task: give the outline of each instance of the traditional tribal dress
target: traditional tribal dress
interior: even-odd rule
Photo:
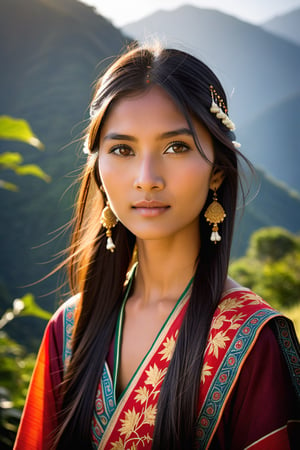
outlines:
[[[225,449],[282,450],[299,447],[299,435],[300,419],[298,410],[300,394],[300,366],[299,345],[290,322],[273,309],[259,297],[247,289],[239,288],[225,292],[214,314],[205,353],[199,393],[199,411],[195,447],[199,449]],[[122,395],[116,399],[116,383],[119,365],[123,322],[126,297],[119,316],[114,342],[99,381],[91,427],[91,439],[95,449],[116,450],[150,449],[153,435],[159,395],[174,349],[181,324],[189,301],[191,286],[188,286],[171,313]],[[79,299],[75,297],[64,304],[53,317],[47,327],[36,365],[15,446],[16,450],[48,449],[56,427],[56,414],[60,406],[60,399],[56,394],[65,369],[71,356],[71,339],[74,322],[74,313]]]

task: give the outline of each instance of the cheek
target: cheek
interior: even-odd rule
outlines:
[[[107,194],[109,193],[115,184],[115,174],[111,166],[112,165],[107,164],[106,158],[104,157],[100,157],[99,160],[98,165],[98,169],[100,176],[100,178]]]
[[[204,168],[207,170],[201,170],[194,166],[187,172],[178,179],[177,189],[182,201],[188,209],[190,208],[193,215],[197,210],[199,214],[206,201],[208,195],[210,182],[211,168]]]
[[[117,217],[121,214],[125,204],[124,197],[123,193],[128,191],[128,187],[126,184],[126,180],[124,180],[126,172],[117,170],[109,163],[108,164],[105,157],[99,159],[98,168],[100,176],[105,193],[110,205]]]
[[[179,185],[192,194],[196,192],[202,196],[203,193],[206,196],[210,186],[210,182],[212,169],[210,166],[204,165],[200,165],[194,164],[189,167],[188,170],[182,171],[178,175],[178,185]]]

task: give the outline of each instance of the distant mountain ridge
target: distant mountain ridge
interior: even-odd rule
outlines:
[[[284,14],[276,17],[264,23],[262,26],[265,30],[273,33],[299,45],[300,45],[300,8],[299,8]]]
[[[46,283],[25,287],[46,275],[57,263],[51,262],[52,256],[65,247],[68,240],[68,233],[53,241],[53,232],[70,220],[75,191],[69,188],[76,178],[85,159],[79,139],[85,127],[93,82],[102,69],[124,48],[129,39],[104,18],[95,13],[94,9],[73,0],[0,0],[0,54],[2,66],[5,70],[0,70],[0,114],[9,114],[27,119],[35,132],[45,145],[45,153],[17,144],[0,142],[0,149],[18,149],[25,155],[25,162],[39,163],[52,177],[52,183],[46,184],[33,178],[13,179],[20,187],[20,192],[16,194],[0,191],[1,211],[0,233],[1,237],[0,268],[0,281],[6,285],[12,296],[21,296],[23,292],[31,291],[38,296],[55,290],[62,280],[50,278]],[[300,197],[291,193],[287,187],[283,187],[261,173],[262,185],[261,195],[250,204],[242,221],[238,223],[234,255],[240,255],[245,250],[250,234],[260,226],[279,225],[296,232],[300,229]],[[210,56],[214,57],[213,68],[218,70],[229,86],[236,86],[237,94],[229,101],[233,104],[237,97],[242,99],[242,107],[234,105],[232,116],[241,129],[265,111],[258,107],[258,101],[248,98],[250,88],[243,92],[244,87],[251,82],[252,71],[243,83],[238,83],[241,72],[245,73],[246,55],[242,61],[235,47],[243,44],[233,42],[238,32],[232,37],[228,34],[226,52],[224,52],[224,28],[215,30],[207,20],[210,39],[215,38],[219,40],[216,48],[211,41],[205,48],[205,58],[207,62]],[[287,85],[270,99],[271,92],[277,93],[277,88],[272,89],[266,84],[259,89],[268,99],[270,108],[274,104],[294,95],[293,87],[298,83],[291,73]],[[217,14],[214,19],[215,27],[223,19],[235,29],[251,31],[248,24]],[[273,49],[270,43],[277,39],[282,52],[290,53],[295,58],[298,54],[298,48],[272,36],[264,45]],[[252,36],[253,46],[250,61],[260,42],[259,36],[265,36],[266,32],[258,30],[258,35]],[[53,309],[56,298],[54,294],[43,300],[43,306]],[[25,342],[30,333],[30,323],[19,330]],[[173,22],[173,14],[164,17],[164,22],[184,23],[184,16],[180,22]],[[274,78],[275,85],[279,84],[280,78],[278,72]],[[247,147],[246,137],[243,137],[243,149]],[[297,167],[298,162],[296,154],[293,164]],[[40,246],[49,239],[50,244]],[[257,136],[255,128],[251,137]],[[294,68],[298,68],[298,62],[294,62]],[[287,72],[284,66],[282,77]]]
[[[261,135],[248,124],[255,123],[258,117],[267,121],[269,116],[264,118],[263,113],[298,96],[300,89],[300,46],[290,42],[259,27],[242,21],[217,11],[189,6],[184,6],[172,11],[160,11],[122,28],[125,33],[136,39],[142,40],[152,34],[159,37],[163,42],[190,51],[209,65],[219,76],[229,95],[230,113],[237,126],[237,137],[239,141],[239,130],[243,128],[243,151],[251,159],[254,149],[255,138],[267,144],[275,141],[272,135],[281,134],[281,123],[285,123],[286,146],[294,149],[294,159],[288,159],[278,141],[278,145],[267,145],[262,153],[255,152],[255,161],[266,171],[270,170],[269,161],[275,154],[278,162],[277,171],[269,171],[274,177],[278,177],[288,185],[300,192],[300,177],[289,176],[300,163],[300,145],[299,126],[296,132],[288,116],[281,115],[281,121],[275,120],[267,126],[269,132]],[[295,117],[299,117],[298,109],[294,111]],[[284,110],[288,113],[288,107]]]

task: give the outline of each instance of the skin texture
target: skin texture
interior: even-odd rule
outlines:
[[[120,392],[125,388],[193,274],[196,260],[201,245],[198,225],[199,215],[204,205],[210,188],[219,187],[222,182],[220,173],[214,175],[213,166],[214,153],[210,134],[200,122],[193,122],[203,150],[209,161],[203,158],[196,146],[185,118],[167,93],[160,87],[154,86],[144,93],[119,100],[111,108],[101,129],[99,155],[99,172],[109,203],[119,219],[137,238],[139,264],[133,291],[126,304],[122,339],[121,360],[118,378]]]

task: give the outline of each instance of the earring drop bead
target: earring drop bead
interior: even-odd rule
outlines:
[[[106,229],[106,236],[107,238],[106,249],[113,253],[116,247],[112,239],[112,233],[111,228],[115,227],[118,221],[117,217],[115,215],[111,209],[108,203],[107,204],[103,210],[101,215],[100,222]]]

